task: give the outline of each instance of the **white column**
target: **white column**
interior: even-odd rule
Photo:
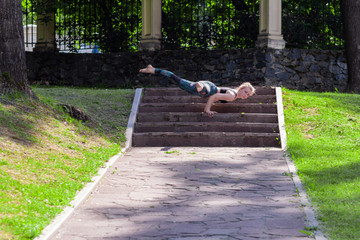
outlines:
[[[261,48],[281,49],[285,48],[285,42],[283,38],[281,30],[282,30],[282,21],[281,23],[282,11],[281,0],[260,0],[260,16],[259,33],[258,38],[256,43],[256,47]]]
[[[38,13],[37,28],[37,39],[34,50],[32,51],[57,51],[55,37],[55,14],[53,13]]]
[[[142,36],[139,47],[139,50],[148,50],[153,51],[161,49],[161,41],[162,37],[161,24],[161,15],[162,5],[161,0],[142,0]]]

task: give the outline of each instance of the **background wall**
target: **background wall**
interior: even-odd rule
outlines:
[[[342,91],[346,88],[347,80],[347,66],[343,51],[325,50],[287,49],[280,50],[262,49],[240,49],[238,50],[223,50],[165,51],[107,54],[84,54],[62,53],[27,52],[28,75],[30,83],[90,87],[110,87],[128,88],[158,86],[162,87],[171,86],[170,82],[163,77],[137,73],[139,69],[144,67],[148,64],[169,70],[182,77],[192,81],[203,80],[209,80],[220,86],[235,86],[248,80],[255,85],[283,86],[291,89],[321,91]]]

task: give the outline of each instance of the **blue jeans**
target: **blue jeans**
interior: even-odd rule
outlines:
[[[197,83],[184,79],[183,79],[177,76],[173,73],[169,71],[155,68],[155,73],[156,73],[171,79],[172,80],[182,89],[191,94],[206,98],[217,93],[219,91],[218,90],[217,86],[213,83],[209,81],[198,81],[204,85],[203,89],[201,92],[197,92],[196,86],[195,84]]]

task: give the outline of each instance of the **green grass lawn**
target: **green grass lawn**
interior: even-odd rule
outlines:
[[[352,94],[306,92],[292,91],[284,89],[283,91],[286,131],[288,139],[288,150],[298,169],[298,173],[316,209],[317,216],[323,227],[323,231],[330,239],[345,240],[360,239],[360,95]]]
[[[69,204],[76,194],[91,178],[105,162],[118,153],[124,145],[127,120],[130,113],[134,90],[81,89],[73,88],[34,88],[35,93],[39,96],[40,101],[33,101],[22,98],[0,97],[0,104],[0,239],[31,239],[40,234],[42,229]],[[91,121],[83,123],[71,118],[57,103],[69,104],[81,108],[91,117]]]

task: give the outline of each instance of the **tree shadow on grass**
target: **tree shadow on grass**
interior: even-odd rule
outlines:
[[[0,109],[0,121],[1,131],[0,133],[2,137],[8,137],[14,141],[19,143],[23,145],[30,145],[34,144],[37,140],[35,136],[35,122],[26,117],[26,114],[34,110],[29,107],[17,104],[0,98],[0,102],[4,107]]]
[[[114,142],[121,143],[126,141],[125,134],[128,118],[130,114],[134,92],[133,90],[127,89],[107,89],[85,88],[61,87],[51,87],[47,88],[36,88],[35,90],[41,97],[53,99],[53,101],[61,105],[68,105],[79,109],[87,115],[90,120],[81,122],[82,124],[102,135]],[[64,111],[70,113],[69,108]]]
[[[330,234],[332,239],[359,239],[360,235],[358,230],[360,222],[359,218],[360,208],[360,191],[358,190],[360,185],[359,175],[360,169],[360,161],[355,162],[351,162],[333,167],[322,168],[321,170],[302,170],[301,174],[305,176],[307,180],[305,184],[306,188],[311,192],[311,196],[313,203],[318,210],[320,220],[327,230],[327,233]]]
[[[360,151],[359,144],[355,142],[347,145],[342,145],[339,141],[337,145],[335,141],[333,144],[327,142],[323,143],[319,140],[309,140],[308,144],[289,143],[288,150],[290,154],[292,154],[293,159],[296,163],[299,161],[306,161],[306,163],[298,163],[305,166],[300,168],[299,172],[304,175],[313,177],[315,182],[319,184],[324,182],[323,180],[330,181],[326,184],[339,183],[346,181],[353,181],[359,178],[360,166]],[[307,166],[305,165],[311,165],[311,167]]]
[[[293,143],[289,144],[289,150],[298,168],[298,173],[301,177],[305,187],[309,193],[313,203],[317,207],[319,214],[319,220],[322,221],[331,237],[335,239],[359,239],[360,236],[359,231],[353,231],[358,228],[359,224],[360,194],[359,188],[360,184],[359,174],[360,170],[360,148],[354,144],[342,145],[340,141],[331,143],[311,140],[306,144],[301,144]]]

